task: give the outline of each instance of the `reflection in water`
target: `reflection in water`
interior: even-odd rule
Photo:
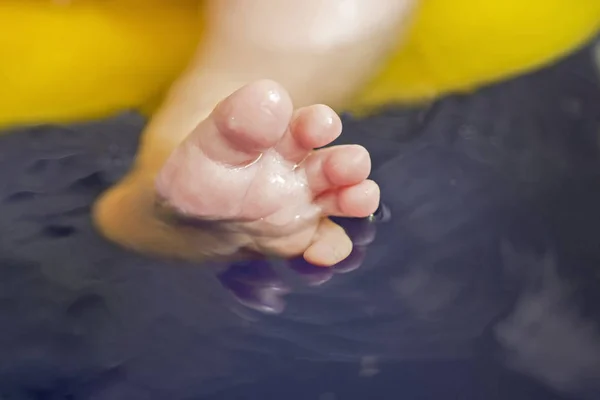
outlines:
[[[558,275],[555,257],[547,254],[538,257],[510,252],[506,257],[512,265],[528,266],[529,271],[533,271],[529,284],[519,296],[511,313],[495,327],[495,335],[502,349],[508,365],[522,372],[533,376],[562,391],[569,392],[591,389],[597,396],[600,380],[600,327],[597,321],[592,321],[584,316],[576,303],[577,287],[568,283]]]
[[[292,291],[291,287],[284,282],[268,260],[250,260],[231,264],[225,271],[219,273],[218,278],[222,285],[243,305],[258,311],[266,313],[278,314],[284,311],[285,307],[284,297]],[[351,272],[360,267],[365,257],[368,246],[375,238],[376,225],[388,220],[390,216],[390,210],[383,204],[370,219],[335,219],[344,228],[352,240],[354,247],[352,252],[345,260],[330,268],[324,268],[310,264],[301,257],[285,261],[288,268],[299,276],[304,284],[310,286],[320,286],[329,281],[337,274],[343,274]]]
[[[219,275],[219,279],[225,288],[227,288],[240,303],[248,307],[262,312],[278,314],[282,312],[285,306],[284,301],[282,297],[289,292],[289,288],[285,286],[283,282],[271,267],[268,261],[261,260],[259,261],[253,261],[237,263],[232,265],[224,272]]]

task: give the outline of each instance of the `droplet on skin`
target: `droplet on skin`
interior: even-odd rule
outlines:
[[[319,115],[315,115],[315,120],[325,127],[329,127],[333,125],[334,123],[334,118],[329,107],[323,106],[319,107],[316,107],[312,109]]]
[[[269,115],[273,115],[273,106],[274,104],[278,104],[281,100],[281,96],[279,92],[275,90],[270,90],[268,93],[267,99],[261,103],[261,110],[269,114]]]
[[[279,92],[275,90],[270,90],[268,94],[268,97],[271,102],[276,103],[280,102],[281,100],[281,96]]]
[[[287,182],[286,181],[281,175],[273,175],[271,179],[271,183],[275,183],[283,185]]]

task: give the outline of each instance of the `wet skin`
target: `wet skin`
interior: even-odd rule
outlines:
[[[136,165],[124,180],[105,194],[95,206],[95,218],[98,228],[110,239],[134,250],[178,258],[200,260],[213,256],[234,256],[248,251],[287,257],[302,255],[314,265],[331,266],[346,258],[351,252],[352,244],[345,232],[327,217],[367,217],[378,208],[379,187],[370,179],[370,156],[362,146],[349,145],[318,149],[329,144],[342,133],[339,116],[325,104],[343,105],[370,75],[387,52],[396,42],[414,1],[394,0],[327,2],[317,0],[301,3],[266,0],[254,4],[233,0],[209,3],[211,25],[207,41],[182,77],[175,83],[164,104],[147,127]],[[163,217],[165,210],[180,217],[207,223],[211,229],[178,225]],[[337,66],[341,60],[349,66],[341,71]],[[347,6],[357,12],[348,15]]]
[[[328,269],[270,259],[276,277],[259,262],[232,265],[177,262],[137,254],[109,243],[91,229],[89,204],[129,169],[144,121],[131,116],[84,126],[38,127],[1,138],[2,182],[0,312],[3,328],[0,333],[0,393],[19,399],[45,398],[104,399],[223,399],[274,396],[302,400],[331,392],[338,398],[357,399],[402,394],[409,398],[542,400],[599,399],[600,299],[598,268],[600,261],[600,150],[598,143],[600,85],[588,51],[555,67],[489,88],[471,96],[452,96],[426,108],[393,110],[365,120],[344,116],[346,131],[335,143],[360,142],[372,153],[372,171],[392,218],[376,226],[378,232],[358,270],[339,274],[346,263]],[[290,287],[283,312],[275,295]],[[357,249],[371,240],[367,237],[355,243]]]

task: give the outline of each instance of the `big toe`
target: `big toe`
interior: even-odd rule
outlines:
[[[209,117],[200,124],[188,138],[186,144],[199,148],[205,156],[217,162],[234,166],[244,165],[256,159],[261,153],[275,145],[282,137],[286,131],[293,113],[293,106],[290,96],[282,86],[272,80],[261,80],[244,86],[218,104]]]
[[[238,90],[218,104],[209,117],[202,121],[186,139],[171,155],[156,178],[155,187],[159,195],[180,212],[201,217],[222,218],[233,218],[242,212],[245,194],[250,181],[253,177],[251,171],[235,171],[241,169],[228,167],[238,167],[251,164],[263,152],[274,146],[286,132],[293,112],[293,106],[289,95],[280,85],[273,81],[263,80],[246,85]],[[232,172],[226,176],[223,172]]]

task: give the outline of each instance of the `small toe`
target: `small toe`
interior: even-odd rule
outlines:
[[[306,171],[307,181],[312,192],[316,197],[320,194],[337,188],[349,186],[357,184],[363,181],[369,176],[371,169],[371,162],[369,153],[364,147],[357,145],[343,145],[319,150],[315,152],[303,162],[303,167]]]
[[[341,227],[328,219],[322,219],[314,238],[314,240],[304,253],[304,259],[308,262],[316,266],[330,267],[336,264],[348,257],[352,250],[352,242]]]
[[[322,147],[327,145],[339,137],[342,131],[342,124],[340,118],[330,107],[320,104],[310,106],[301,108],[295,111],[287,133],[276,146],[276,150],[286,159],[295,163],[301,162],[313,149]]]
[[[332,271],[337,274],[343,274],[351,272],[356,270],[361,267],[366,257],[367,252],[367,248],[364,246],[360,246],[354,245],[351,254],[345,259],[333,266]]]
[[[373,180],[365,180],[358,184],[340,189],[336,191],[331,191],[324,194],[317,199],[317,202],[321,208],[324,215],[340,217],[361,218],[367,217],[377,210],[380,199],[380,192],[379,187]]]
[[[303,257],[296,257],[288,262],[290,269],[297,273],[308,286],[319,286],[329,281],[333,277],[334,273],[331,269],[316,266],[308,262]]]

